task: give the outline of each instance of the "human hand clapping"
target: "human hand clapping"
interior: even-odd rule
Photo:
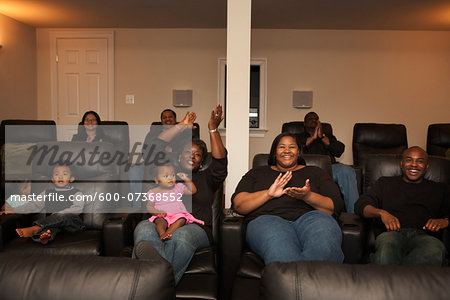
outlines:
[[[294,187],[290,187],[286,188],[286,194],[291,197],[296,199],[303,200],[308,199],[308,198],[310,195],[311,194],[310,183],[309,179],[307,179],[304,186],[302,188]]]
[[[284,174],[284,176],[281,172],[270,187],[268,191],[268,194],[270,198],[276,198],[282,196],[286,191],[284,188],[287,183],[289,182],[292,177],[292,173],[293,172],[289,171]]]

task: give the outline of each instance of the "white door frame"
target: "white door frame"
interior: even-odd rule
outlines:
[[[108,116],[105,120],[115,120],[114,109],[114,65],[114,30],[52,30],[49,32],[50,36],[50,69],[51,91],[51,112],[53,120],[57,121],[57,104],[58,106],[57,95],[58,88],[57,81],[57,70],[58,66],[56,61],[57,53],[57,39],[62,38],[103,38],[107,40],[107,46],[108,56],[107,60],[108,76],[108,94],[107,98],[108,108]]]

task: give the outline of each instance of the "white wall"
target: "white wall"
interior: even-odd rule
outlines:
[[[36,106],[37,106],[36,59],[36,33],[34,28],[19,22],[4,15],[0,14],[0,44],[4,47],[0,49],[0,102],[2,106],[0,110],[0,120],[16,118],[19,119],[36,119],[37,115]]]
[[[303,119],[308,110],[292,109],[292,90],[314,90],[313,108],[324,122],[332,123],[335,134],[347,146],[341,162],[352,163],[351,141],[353,124],[358,122],[402,123],[407,127],[409,144],[425,147],[427,126],[431,123],[450,122],[450,32],[412,31],[344,31],[322,30],[252,30],[252,58],[267,58],[268,130],[265,138],[250,138],[250,160],[257,152],[268,152],[272,140],[280,131],[283,122]],[[226,55],[226,29],[117,29],[115,38],[116,88],[115,119],[127,121],[131,124],[147,124],[158,119],[162,108],[171,107],[172,89],[194,89],[192,110],[198,113],[202,139],[208,139],[206,128],[210,110],[217,101],[218,79],[218,68],[217,59]],[[38,29],[38,118],[47,118],[50,114],[50,101],[48,75],[48,29]],[[125,94],[136,94],[136,105],[125,105]],[[189,109],[174,109],[181,117]]]

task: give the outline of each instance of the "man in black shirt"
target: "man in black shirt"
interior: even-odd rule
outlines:
[[[377,264],[411,265],[415,264],[444,266],[446,249],[444,244],[438,239],[432,235],[449,226],[450,205],[449,188],[447,184],[430,181],[423,178],[428,168],[428,156],[422,148],[415,146],[409,148],[403,152],[401,163],[402,176],[388,177],[381,177],[367,193],[361,196],[355,205],[355,210],[358,215],[367,218],[375,218],[375,234],[377,235],[375,243],[375,252],[371,257],[371,262]]]
[[[338,184],[344,199],[347,212],[354,213],[354,205],[359,196],[357,185],[356,174],[353,168],[349,166],[336,161],[336,157],[340,157],[344,151],[345,146],[342,142],[338,141],[334,135],[327,135],[322,130],[322,125],[317,114],[314,112],[310,112],[304,116],[304,123],[305,131],[300,137],[303,153],[308,154],[317,154],[328,155],[330,158],[332,163],[333,179]]]

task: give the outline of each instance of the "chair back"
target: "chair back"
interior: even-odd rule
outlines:
[[[446,156],[446,151],[450,150],[450,123],[443,124],[433,124],[429,125],[427,133],[427,152],[429,155]]]
[[[49,141],[56,141],[57,136],[56,133],[56,123],[52,120],[36,120],[14,119],[9,119],[1,121],[1,128],[0,132],[1,136],[1,145],[5,144],[5,137],[8,143],[27,143]],[[11,131],[15,134],[9,134],[6,137],[6,125],[13,125],[18,127]],[[33,130],[26,126],[22,127],[16,125],[25,125],[34,126]]]
[[[15,160],[19,160],[26,154],[26,150],[30,145],[30,143],[34,143],[46,141],[56,141],[57,137],[56,130],[56,123],[52,120],[37,120],[15,119],[6,119],[1,122],[0,129],[0,143],[1,157],[0,161],[1,177],[0,206],[3,205],[4,197],[7,198],[16,189],[9,185],[9,190],[5,181],[12,180],[30,179],[31,175],[31,169],[23,164],[17,164]],[[7,155],[8,162],[4,162]],[[9,144],[6,147],[5,142]]]
[[[128,156],[130,143],[129,130],[128,123],[124,121],[102,121],[101,127],[104,135],[110,143],[111,143],[115,146],[117,150]]]
[[[406,127],[401,124],[388,124],[366,123],[355,123],[353,130],[353,155],[354,165],[363,166],[363,176],[364,174],[364,165],[368,154],[400,154],[408,147],[407,140]]]

